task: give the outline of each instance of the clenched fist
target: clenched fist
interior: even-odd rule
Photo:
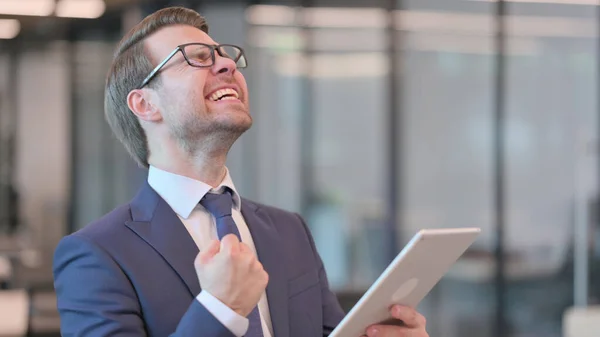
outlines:
[[[230,234],[222,238],[221,242],[214,240],[207,249],[199,253],[195,261],[195,269],[203,291],[206,291],[243,317],[247,317],[257,304],[268,283],[268,275],[261,264],[248,246],[238,240],[237,236]]]

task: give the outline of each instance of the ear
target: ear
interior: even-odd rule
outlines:
[[[159,111],[156,106],[152,103],[151,98],[151,93],[143,89],[135,89],[128,93],[127,100],[127,104],[130,110],[137,116],[142,120],[151,122],[155,122],[160,121],[162,117]]]

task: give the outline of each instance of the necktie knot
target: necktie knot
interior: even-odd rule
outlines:
[[[232,216],[232,209],[233,201],[231,189],[226,189],[226,191],[222,194],[207,193],[200,202],[200,203],[206,210],[212,214],[216,221],[216,227],[219,240],[220,240],[225,236],[229,234],[235,234],[241,242],[241,236]]]
[[[228,189],[222,194],[207,193],[199,203],[208,210],[214,217],[218,219],[223,217],[232,215],[233,197],[232,199],[231,191]]]

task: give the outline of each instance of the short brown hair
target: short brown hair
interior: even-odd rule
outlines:
[[[208,26],[204,17],[190,9],[179,7],[169,7],[158,11],[148,16],[130,30],[122,39],[117,46],[110,69],[107,76],[105,88],[105,116],[116,137],[122,142],[128,152],[139,165],[145,167],[149,167],[148,160],[149,151],[146,135],[137,117],[129,109],[126,103],[129,92],[137,87],[151,71],[154,67],[144,47],[144,40],[149,36],[163,27],[181,24],[195,27],[208,33]],[[157,85],[161,81],[157,78],[149,85]]]

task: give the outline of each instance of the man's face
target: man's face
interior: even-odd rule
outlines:
[[[152,81],[159,80],[160,84],[154,88],[156,92],[154,102],[161,114],[164,122],[169,129],[170,135],[188,150],[193,151],[202,146],[199,141],[212,136],[220,138],[232,136],[234,140],[252,125],[252,119],[249,113],[248,92],[247,85],[243,75],[238,70],[233,60],[221,56],[215,51],[215,64],[211,67],[201,68],[190,66],[180,51],[160,70],[158,77]],[[145,44],[146,50],[154,66],[161,62],[179,45],[187,43],[204,43],[214,45],[218,44],[204,32],[192,26],[177,25],[163,28],[148,38]],[[224,99],[218,94],[230,92],[234,89],[235,93]]]

